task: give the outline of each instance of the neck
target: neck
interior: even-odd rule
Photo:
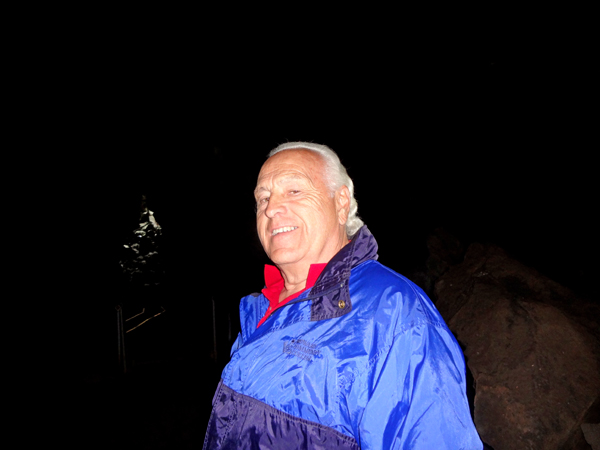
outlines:
[[[327,263],[349,242],[345,232],[343,237],[338,244],[331,250],[320,257],[308,262],[301,261],[291,264],[283,264],[277,266],[280,271],[285,284],[284,288],[280,295],[280,301],[281,301],[289,296],[301,291],[305,288],[311,264]]]
[[[279,300],[280,301],[304,289],[305,288],[308,275],[310,268],[310,264],[306,265],[294,265],[294,267],[284,268],[286,267],[279,267],[282,276],[284,280],[285,285],[281,292]]]

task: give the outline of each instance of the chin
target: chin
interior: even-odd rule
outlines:
[[[298,256],[290,252],[284,252],[278,251],[280,252],[275,252],[271,255],[269,257],[273,263],[277,265],[290,264],[298,261]]]

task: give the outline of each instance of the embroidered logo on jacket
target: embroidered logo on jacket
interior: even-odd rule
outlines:
[[[283,347],[283,353],[289,354],[298,357],[307,361],[311,362],[313,357],[317,357],[321,355],[321,352],[318,350],[316,345],[305,340],[301,339],[293,339],[290,341],[284,342]]]

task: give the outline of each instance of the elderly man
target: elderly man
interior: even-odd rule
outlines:
[[[232,349],[231,360],[224,370],[213,401],[213,407],[203,448],[270,449],[481,449],[482,445],[471,419],[465,392],[465,365],[460,347],[434,306],[421,289],[405,278],[377,262],[377,242],[358,217],[352,182],[336,154],[328,147],[311,143],[297,142],[282,145],[273,150],[259,173],[255,194],[257,209],[257,231],[264,249],[275,266],[265,266],[265,287],[262,292],[242,298],[240,306],[241,331]]]

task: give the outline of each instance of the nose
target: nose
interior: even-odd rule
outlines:
[[[285,203],[282,199],[275,195],[271,195],[268,202],[267,206],[265,210],[265,215],[269,218],[274,218],[276,215],[285,211]]]

